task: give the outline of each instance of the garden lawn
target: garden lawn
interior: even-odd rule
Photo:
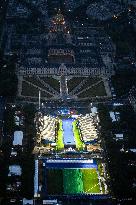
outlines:
[[[80,170],[81,169],[64,169],[63,172],[63,182],[64,190],[64,194],[76,194],[85,192],[83,190],[83,188],[82,174]]]
[[[84,192],[87,193],[100,193],[100,187],[99,183],[98,176],[96,169],[81,169],[82,174],[82,178],[84,187]]]
[[[47,193],[52,195],[53,194],[57,194],[61,195],[66,194],[66,195],[73,194],[99,194],[101,193],[100,188],[97,171],[95,168],[88,169],[84,168],[80,169],[81,168],[77,169],[63,168],[65,169],[47,169],[46,171],[47,189]]]
[[[87,78],[84,77],[73,77],[72,79],[68,80],[67,85],[68,83],[68,87],[69,93],[71,91],[85,79]]]
[[[101,82],[100,83],[95,86],[94,86],[83,92],[78,95],[79,98],[91,97],[102,96],[107,96],[104,84],[105,83]]]
[[[57,138],[56,145],[57,143],[57,149],[58,151],[64,149],[63,135],[62,122],[62,120],[59,120],[59,128]]]
[[[49,84],[51,87],[59,92],[60,90],[60,84],[58,80],[52,77],[41,77],[42,80],[46,82],[45,83]]]
[[[62,194],[63,192],[63,170],[59,169],[48,169],[46,170],[47,178],[46,176],[47,184],[47,193],[50,194]]]
[[[84,144],[81,139],[80,132],[80,131],[77,125],[78,120],[75,120],[73,123],[73,131],[75,139],[76,144],[76,148],[79,150],[83,150],[84,148]]]

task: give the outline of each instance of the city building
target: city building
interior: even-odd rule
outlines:
[[[103,103],[104,102],[109,103],[111,108],[113,101],[113,94],[114,88],[110,87],[110,82],[109,80],[114,73],[114,60],[116,51],[116,47],[105,31],[103,27],[88,23],[90,21],[82,22],[75,20],[72,23],[61,7],[62,2],[55,0],[50,1],[46,0],[33,1],[27,0],[9,0],[5,22],[2,34],[3,50],[4,56],[17,55],[16,70],[16,74],[18,78],[18,91],[16,101],[23,104],[19,109],[14,107],[13,121],[15,125],[12,139],[12,148],[10,153],[9,172],[8,177],[11,179],[16,177],[19,181],[15,184],[9,184],[6,188],[9,195],[10,202],[16,203],[17,199],[21,200],[21,204],[59,204],[59,201],[73,200],[77,199],[98,202],[101,200],[112,200],[109,179],[110,181],[109,172],[107,168],[107,151],[105,147],[104,137],[100,134],[102,125],[99,118],[97,102]],[[88,2],[86,0],[72,1],[64,1],[69,16],[71,11]],[[113,1],[107,13],[102,9],[107,15],[103,20],[107,19],[113,16],[114,10],[118,13],[124,11],[122,4],[117,4]],[[120,112],[114,110],[108,112],[111,123],[115,124],[120,121]],[[33,197],[25,198],[25,190],[21,190],[20,186],[25,186],[29,185],[33,191]],[[124,133],[118,130],[113,138],[122,142],[124,139]],[[31,106],[25,110],[26,103],[36,103],[36,111],[31,111]],[[28,170],[32,171],[29,175],[34,183],[24,183],[27,178]],[[17,197],[12,197],[12,191],[19,193]],[[94,107],[92,103],[93,99],[97,103]],[[88,7],[89,15],[92,7]],[[29,122],[29,112],[30,111],[31,119]],[[109,0],[104,3],[108,6]],[[113,136],[110,130],[109,137]],[[15,161],[20,163],[11,163]]]
[[[94,19],[98,19],[99,20],[104,21],[108,20],[112,18],[116,18],[122,13],[126,10],[126,6],[123,6],[125,5],[121,3],[116,1],[116,0],[105,0],[103,1],[91,3],[87,9],[87,15],[92,18]]]
[[[73,11],[73,10],[78,8],[79,6],[83,5],[88,1],[86,0],[75,0],[77,1],[71,0],[65,0],[64,3],[65,7],[69,12]]]
[[[117,0],[120,2],[124,4],[131,5],[133,5],[135,8],[136,5],[136,1],[134,0]]]
[[[107,79],[114,74],[114,59],[116,48],[111,39],[105,32],[103,28],[91,25],[87,23],[79,23],[75,22],[71,23],[68,18],[64,16],[61,10],[56,11],[54,15],[48,15],[47,2],[41,0],[37,2],[35,1],[30,2],[26,1],[10,0],[7,12],[5,25],[3,31],[3,41],[5,42],[4,55],[15,54],[18,56],[18,61],[16,64],[16,73],[18,77],[18,96],[22,99],[26,99],[37,100],[38,94],[40,89],[42,98],[50,99],[57,99],[62,97],[60,90],[60,82],[62,64],[65,64],[65,74],[67,82],[66,89],[67,89],[68,97],[73,98],[88,97],[87,92],[90,91],[91,85],[88,86],[86,91],[84,87],[82,94],[81,90],[86,81],[89,76],[96,78],[101,87],[105,87],[106,91],[102,91],[102,96],[110,95],[109,89],[105,79]],[[75,86],[77,89],[72,91],[70,87],[71,76],[74,77],[86,77],[83,79],[81,78],[81,84],[79,84],[79,80]],[[94,98],[98,94],[93,94]],[[100,82],[102,78],[103,83]]]

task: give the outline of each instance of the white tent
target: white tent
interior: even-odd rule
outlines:
[[[24,198],[23,201],[23,205],[28,205],[26,204],[33,205],[33,200],[29,200]]]
[[[98,113],[97,107],[91,107],[91,109],[92,115],[96,115],[96,113]]]
[[[129,149],[130,151],[136,153],[136,148],[132,149],[133,148]]]
[[[124,136],[123,134],[115,134],[116,140],[123,140]]]
[[[19,117],[17,116],[15,116],[15,123],[18,127],[19,125]]]
[[[14,147],[16,145],[22,145],[23,136],[23,132],[21,131],[15,131],[14,134],[14,138],[13,143]]]
[[[109,111],[110,116],[112,120],[112,122],[118,121],[116,119],[115,113],[111,111],[110,113]]]
[[[21,169],[20,165],[10,165],[9,168],[9,172],[8,176],[14,175],[19,176],[21,176],[22,172],[22,167]]]
[[[117,112],[110,111],[109,113],[112,120],[112,122],[119,121],[120,119],[120,114],[121,113]]]

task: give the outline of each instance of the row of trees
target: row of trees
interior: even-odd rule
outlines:
[[[36,135],[36,131],[34,123],[34,119],[36,111],[36,109],[34,105],[32,104],[27,104],[23,106],[22,110],[25,118],[24,125],[24,137],[26,142],[24,146],[25,146],[24,149],[22,156],[21,162],[22,166],[22,193],[23,197],[30,199],[34,198],[33,197],[34,191],[34,156],[32,153],[34,146],[34,139]]]
[[[34,180],[34,156],[32,152],[34,145],[34,139],[36,132],[34,124],[34,119],[36,110],[34,105],[28,105],[30,104],[22,106],[17,106],[16,108],[12,108],[11,106],[6,105],[6,110],[4,116],[4,135],[3,142],[0,148],[0,168],[1,172],[0,177],[0,197],[1,195],[4,200],[3,204],[4,202],[5,204],[7,199],[8,201],[9,194],[6,190],[6,185],[11,181],[15,182],[13,178],[9,179],[8,174],[8,168],[9,164],[18,164],[21,166],[22,170],[22,174],[20,178],[21,182],[21,191],[17,191],[16,193],[10,193],[11,197],[15,196],[15,198],[25,198],[29,199],[33,198]],[[23,142],[24,147],[16,146],[17,153],[17,156],[15,157],[10,158],[13,136],[15,130],[22,130],[24,135]],[[16,110],[20,110],[24,117],[24,125],[20,126],[15,125],[14,117],[15,113]]]
[[[0,177],[0,196],[2,196],[2,198],[6,198],[7,196],[6,191],[6,187],[8,180],[8,176],[7,178],[8,172],[8,168],[10,161],[10,157],[12,141],[11,136],[13,135],[14,127],[15,129],[14,117],[12,109],[10,106],[7,106],[7,107],[4,114],[4,120],[3,135],[1,136],[2,138],[2,144],[0,148],[1,152],[0,157],[0,168],[1,172]]]
[[[15,73],[16,69],[15,62],[16,64],[17,57],[15,55],[9,56],[5,58],[3,56],[1,51],[0,58],[0,96],[4,96],[8,98],[12,98],[16,96],[17,90],[17,84],[18,82],[17,77]]]
[[[125,198],[132,197],[134,193],[132,191],[132,182],[130,176],[130,171],[128,165],[128,159],[125,153],[124,152],[120,152],[120,148],[122,147],[120,143],[115,141],[113,138],[112,133],[112,123],[109,115],[109,111],[107,107],[103,105],[99,105],[98,111],[99,109],[99,114],[101,125],[101,131],[102,139],[104,140],[105,144],[105,148],[106,158],[110,175],[110,179],[111,189],[113,193],[117,199],[121,198]]]
[[[107,32],[111,37],[113,41],[116,45],[117,56],[118,55],[120,56],[121,54],[126,55],[130,54],[130,52],[135,51],[136,41],[135,32],[131,21],[129,17],[129,15],[132,15],[132,10],[134,9],[131,9],[131,13],[126,10],[126,12],[121,13],[117,18],[113,18],[105,22],[104,25]]]
[[[112,80],[113,88],[114,86],[117,96],[119,96],[120,97],[126,95],[127,98],[129,92],[132,87],[132,86],[136,86],[136,71],[131,69],[126,69],[124,70],[117,70],[115,75],[113,76],[111,80]]]

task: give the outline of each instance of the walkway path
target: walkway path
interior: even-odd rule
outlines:
[[[107,96],[110,97],[112,96],[110,88],[108,79],[107,78],[103,78],[103,81],[105,88]]]
[[[56,95],[59,95],[59,93],[47,83],[38,76],[35,77],[39,80],[39,81],[44,87],[49,89],[51,92],[52,93]]]
[[[60,96],[64,99],[66,99],[68,97],[68,93],[67,80],[65,76],[63,75],[61,75],[60,84]]]
[[[18,76],[18,96],[21,96],[22,90],[22,88],[23,76]]]
[[[86,76],[86,79],[82,80],[81,83],[76,86],[76,87],[68,94],[73,95],[81,89],[83,85],[87,82],[88,78]]]
[[[102,82],[103,82],[103,80],[99,80],[99,81],[84,89],[77,93],[75,94],[77,95],[81,94],[83,92],[87,91],[87,90],[92,88],[96,86]]]
[[[36,85],[28,81],[23,79],[23,81],[27,83],[35,88],[37,88],[37,89],[49,94],[49,95],[53,95],[54,97],[54,94]]]

